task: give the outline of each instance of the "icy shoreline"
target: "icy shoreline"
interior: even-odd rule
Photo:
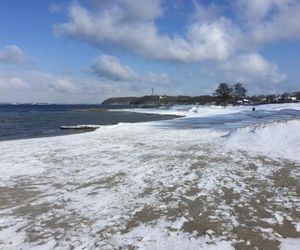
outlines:
[[[106,126],[89,133],[45,138],[0,142],[0,189],[2,197],[0,204],[0,248],[11,249],[38,249],[93,248],[110,249],[136,247],[140,249],[224,249],[263,247],[267,249],[290,248],[300,243],[299,219],[300,189],[299,185],[300,167],[296,155],[299,149],[299,120],[273,123],[263,126],[249,127],[240,128],[227,137],[229,131],[204,128],[165,126],[166,123],[176,123],[190,117],[174,119],[176,120]],[[190,107],[194,109],[180,112],[192,113],[191,118],[206,117],[225,113],[234,116],[245,111],[235,107],[234,110],[214,108],[210,114],[207,107]],[[285,106],[278,107],[267,106],[268,110],[293,109]],[[286,149],[283,156],[279,154],[282,148]],[[297,105],[293,110],[300,110]]]
[[[227,106],[203,105],[181,105],[169,106],[157,108],[144,108],[122,109],[115,109],[110,111],[124,111],[141,113],[152,114],[171,115],[187,117],[202,117],[227,114],[236,113],[244,111],[251,111],[253,107],[258,111],[261,110],[270,110],[268,111],[277,110],[292,109],[296,110],[300,110],[300,103],[288,103],[284,104],[267,104],[254,106],[248,105],[250,106],[230,106],[232,105]]]

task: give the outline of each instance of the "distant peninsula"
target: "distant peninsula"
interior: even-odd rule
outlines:
[[[215,97],[214,97],[207,95],[191,97],[192,96],[177,96],[155,95],[145,95],[147,96],[137,97],[116,97],[107,99],[101,104],[108,105],[129,105],[150,106],[164,105],[181,104],[204,104],[215,101]]]
[[[144,107],[166,105],[187,104],[206,105],[204,104],[219,105],[226,105],[230,104],[235,105],[255,105],[271,103],[279,103],[296,102],[300,102],[300,92],[286,93],[279,95],[259,95],[249,96],[246,94],[247,92],[242,83],[237,83],[232,85],[225,83],[220,83],[218,87],[212,95],[188,96],[178,95],[180,96],[154,95],[148,95],[140,97],[116,97],[107,99],[101,104],[108,105],[135,105]]]
[[[283,103],[300,102],[300,96],[298,91],[298,95],[291,94],[279,95],[269,95],[249,96],[239,99],[231,99],[226,103],[223,102],[222,98],[215,96],[206,95],[198,96],[169,96],[161,95],[163,96],[155,95],[151,95],[139,97],[116,97],[107,99],[101,103],[107,105],[129,105],[143,107],[151,107],[167,105],[187,105],[191,104],[200,105],[222,105],[226,104],[239,105],[256,105],[272,103]]]
[[[281,103],[296,102],[300,102],[300,92],[284,93],[280,95],[259,95],[249,96],[246,94],[247,92],[242,83],[237,83],[232,85],[225,83],[220,83],[218,87],[212,95],[188,96],[178,95],[180,96],[154,95],[148,95],[140,97],[116,97],[107,99],[101,103],[107,105],[132,105],[144,107],[148,107],[165,105],[188,104],[205,105],[209,104],[214,105],[255,105],[273,103]]]

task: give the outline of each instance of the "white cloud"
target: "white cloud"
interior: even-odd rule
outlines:
[[[153,19],[158,17],[162,14],[161,1],[159,0],[138,0],[140,1],[132,0],[124,0],[120,2],[126,10],[126,17],[130,20],[134,19],[134,20],[138,19],[139,20],[153,20]]]
[[[233,3],[238,7],[237,13],[241,13],[244,19],[245,18],[250,20],[248,21],[256,21],[256,19],[262,19],[260,20],[271,18],[269,17],[275,16],[283,10],[288,9],[289,7],[297,5],[299,2],[299,0],[245,0],[241,1],[237,1]]]
[[[199,21],[204,22],[213,21],[217,19],[221,16],[222,12],[222,7],[213,3],[209,4],[211,5],[205,6],[195,1],[194,2],[194,9],[195,7],[194,13],[192,16],[192,21]]]
[[[106,78],[118,81],[124,80],[122,81],[131,80],[135,78],[136,78],[136,74],[129,66],[125,65],[121,65],[119,61],[116,57],[106,55],[102,55],[95,59],[95,60],[92,66],[92,71],[100,77],[106,77]]]
[[[73,2],[69,5],[67,21],[53,26],[54,33],[59,36],[75,38],[89,43],[108,53],[117,54],[124,51],[149,59],[185,63],[195,63],[212,66],[209,70],[215,74],[231,81],[239,81],[250,83],[274,84],[286,81],[287,76],[279,70],[275,62],[270,62],[258,53],[266,44],[283,40],[296,41],[300,39],[300,0],[254,0],[232,1],[228,9],[215,0],[215,4],[206,4],[202,1],[193,1],[194,10],[179,30],[184,30],[182,34],[163,26],[165,19],[160,19],[168,10],[164,10],[162,0],[102,0],[100,1],[87,1]],[[137,72],[134,67],[121,63],[118,58],[107,55],[103,55],[95,59],[90,69],[99,78],[86,84],[82,81],[68,76],[36,76],[34,85],[35,90],[42,86],[49,91],[74,94],[82,91],[92,92],[93,87],[99,92],[115,94],[137,93],[147,85],[154,85],[167,86],[172,82],[167,74],[147,73]],[[4,50],[0,50],[0,61],[2,52],[2,61],[18,62],[22,60],[10,60],[6,58],[13,58],[3,54]],[[54,4],[49,6],[50,11],[66,11],[60,6]],[[183,76],[179,81],[184,81]],[[211,80],[215,76],[209,76]],[[46,87],[44,82],[48,83]]]
[[[152,84],[157,85],[169,85],[171,84],[171,80],[168,75],[169,74],[164,73],[160,74],[149,73],[144,76],[139,76],[137,79],[137,81],[140,81],[140,83],[144,83],[150,85]]]
[[[232,5],[234,13],[230,16],[223,13],[223,6],[211,4],[205,5],[194,1],[194,12],[188,20],[184,33],[172,35],[160,32],[156,19],[164,13],[159,0],[154,2],[150,9],[151,1],[142,1],[135,5],[137,1],[129,0],[127,1],[111,1],[95,10],[76,3],[70,4],[68,21],[54,26],[54,32],[58,35],[80,39],[103,49],[116,47],[145,58],[165,61],[189,63],[209,62],[215,74],[231,81],[241,81],[247,83],[275,84],[284,82],[288,79],[285,74],[280,72],[276,64],[268,61],[256,51],[266,43],[281,40],[294,40],[300,38],[300,22],[296,22],[300,14],[299,0],[248,0],[236,2]],[[168,75],[157,75],[153,74],[141,75],[134,71],[130,66],[121,64],[116,57],[102,56],[96,60],[93,66],[93,70],[98,76],[117,81],[146,83],[153,84],[157,82],[169,84],[170,80]],[[241,16],[237,13],[243,13],[243,20],[237,18]]]
[[[164,73],[160,74],[156,74],[152,73],[146,74],[145,75],[139,74],[133,70],[130,66],[121,64],[118,58],[112,56],[106,55],[101,55],[95,59],[91,67],[92,72],[101,78],[105,78],[114,81],[122,81],[131,83],[134,82],[141,84],[148,84],[163,85],[170,84],[170,80],[168,75]]]
[[[294,4],[288,4],[279,9],[277,13],[272,16],[269,20],[265,20],[253,25],[252,30],[253,37],[254,41],[262,44],[284,40],[294,41],[300,39],[300,21],[299,23],[300,15],[300,1]]]
[[[1,49],[0,50],[0,63],[20,63],[24,59],[24,55],[21,49],[15,45],[9,45]]]
[[[288,77],[284,74],[279,72],[277,65],[268,61],[263,57],[257,53],[250,53],[236,56],[227,61],[220,64],[219,67],[220,72],[224,73],[224,78],[228,79],[232,81],[237,81],[247,83],[252,83],[271,84],[269,83],[275,84],[284,82]]]
[[[19,90],[30,89],[30,86],[26,83],[25,83],[23,79],[19,77],[8,77],[6,78],[0,77],[0,89],[17,89]]]
[[[188,58],[192,61],[203,61],[213,59],[219,61],[225,60],[231,56],[239,46],[238,42],[240,38],[239,37],[240,35],[238,30],[234,26],[231,21],[225,18],[221,18],[211,23],[200,23],[196,22],[192,24],[189,28],[187,32],[187,37],[190,42],[189,49],[190,53]]]
[[[244,30],[244,39],[249,41],[256,47],[269,43],[286,40],[289,41],[296,41],[300,39],[300,22],[298,21],[300,17],[300,0],[245,0],[243,1],[238,1],[233,4],[237,7],[234,10],[239,17],[247,23],[245,25],[242,21],[239,28]]]
[[[56,74],[52,74],[41,71],[36,71],[12,68],[4,70],[0,68],[0,100],[7,102],[40,102],[63,103],[98,103],[106,98],[120,96],[126,96],[141,95],[145,94],[145,85],[138,83],[140,82],[120,81],[114,81],[107,79],[98,79],[87,76],[75,77],[70,75]],[[149,81],[158,82],[167,81],[168,77],[164,74],[160,75],[150,74],[144,77]]]
[[[236,45],[236,35],[237,33],[229,19],[223,18],[208,22],[203,22],[203,20],[198,20],[191,24],[187,29],[187,33],[183,35],[176,35],[172,36],[160,33],[155,23],[155,19],[161,12],[160,1],[154,1],[154,7],[150,8],[152,1],[143,1],[137,5],[145,5],[139,8],[139,13],[136,5],[138,1],[126,1],[127,4],[119,4],[117,0],[109,8],[101,9],[96,11],[90,10],[76,3],[71,5],[69,9],[69,21],[61,24],[54,25],[54,31],[56,35],[73,37],[84,40],[97,46],[101,46],[104,44],[111,44],[147,58],[162,60],[189,62],[194,62],[208,60],[225,60],[234,50]],[[142,12],[147,11],[147,14]]]
[[[35,71],[18,69],[10,70],[0,72],[0,88],[10,90],[8,89],[14,90],[14,89],[35,91],[42,92],[70,93],[68,94],[80,93],[82,88],[85,81],[81,81],[78,79],[60,75],[56,75],[47,73],[40,71]]]
[[[66,78],[59,78],[50,82],[48,86],[52,89],[58,92],[68,93],[72,93],[76,91],[76,86],[72,83],[70,79]]]
[[[245,0],[243,1],[236,1],[235,4],[237,5],[242,17],[244,18],[251,19],[259,19],[265,17],[268,12],[277,5],[276,4],[276,3],[282,1],[280,0]]]

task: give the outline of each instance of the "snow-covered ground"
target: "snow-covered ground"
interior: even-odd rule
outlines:
[[[229,131],[228,135],[224,141],[227,146],[239,150],[254,151],[261,154],[284,158],[300,162],[300,103],[290,103],[286,104],[274,104],[255,106],[229,106],[225,107],[219,106],[173,106],[168,108],[152,109],[133,109],[134,112],[142,112],[183,116],[184,118],[179,121],[171,121],[170,124],[176,125],[180,124],[184,127],[195,127],[199,128],[199,124],[203,127],[212,129],[217,128]],[[251,112],[253,107],[255,107],[255,112]]]
[[[225,106],[203,105],[181,105],[169,106],[158,108],[144,108],[124,109],[121,110],[125,111],[143,113],[153,114],[172,115],[184,116],[193,117],[193,116],[200,117],[205,117],[209,116],[229,114],[236,113],[244,111],[251,111],[253,107],[258,111],[261,110],[271,111],[282,110],[287,109],[300,110],[300,103],[287,103],[285,104],[270,104],[251,106],[230,106],[223,107]],[[115,109],[111,111],[122,111]]]
[[[300,170],[299,160],[300,104],[284,105],[267,105],[256,107],[258,112],[252,112],[250,107],[234,107],[178,106],[171,109],[146,110],[149,113],[173,114],[186,116],[170,121],[165,121],[104,126],[92,132],[65,136],[0,142],[0,248],[7,249],[120,249],[252,249],[295,249],[300,243],[300,188],[299,184]]]
[[[228,147],[234,148],[247,151],[254,151],[257,153],[265,155],[275,157],[273,158],[279,157],[300,162],[300,120],[292,120],[288,121],[275,122],[268,124],[263,124],[255,125],[244,128],[238,129],[230,134],[226,140],[226,143]]]

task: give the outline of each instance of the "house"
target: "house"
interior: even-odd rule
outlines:
[[[280,96],[276,96],[274,99],[274,101],[278,102],[282,99],[281,98]]]
[[[266,102],[267,100],[267,98],[265,97],[263,97],[261,98],[260,99],[261,102]]]

